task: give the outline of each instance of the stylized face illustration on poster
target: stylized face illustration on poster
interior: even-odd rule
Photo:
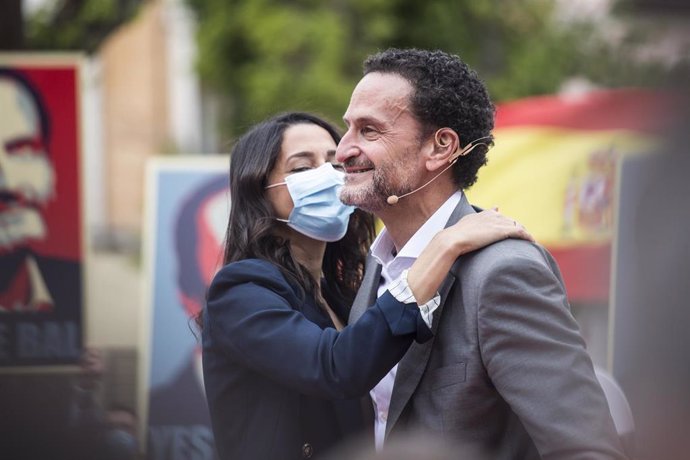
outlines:
[[[0,193],[0,367],[18,366],[73,364],[79,359],[82,331],[82,223],[78,113],[78,63],[10,62],[0,60]]]
[[[145,372],[150,376],[145,392],[147,403],[147,450],[151,459],[170,460],[190,458],[212,459],[214,455],[213,440],[203,386],[200,345],[194,319],[204,305],[207,288],[223,259],[223,244],[230,206],[227,172],[227,158],[196,157],[190,158],[167,159],[152,163],[148,177],[149,194],[148,259],[151,312],[150,335],[150,363]]]

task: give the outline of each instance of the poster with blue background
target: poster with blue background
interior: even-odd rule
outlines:
[[[227,156],[190,156],[184,157],[152,159],[148,166],[144,265],[147,277],[146,305],[150,306],[143,328],[146,336],[143,341],[149,347],[143,358],[143,414],[147,414],[147,448],[150,459],[212,459],[214,454],[209,417],[203,389],[199,332],[193,320],[203,306],[207,287],[222,262],[223,242],[230,206],[227,174],[229,162]]]

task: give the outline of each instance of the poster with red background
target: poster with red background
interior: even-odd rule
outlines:
[[[53,56],[49,55],[3,54],[0,58],[0,368],[72,364],[78,361],[82,344],[84,267],[80,134],[80,57],[76,55]]]

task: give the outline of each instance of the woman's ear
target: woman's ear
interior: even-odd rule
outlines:
[[[457,134],[453,129],[445,127],[439,129],[434,133],[433,140],[433,150],[427,159],[426,164],[428,170],[433,171],[448,165],[451,156],[459,147],[459,138]]]

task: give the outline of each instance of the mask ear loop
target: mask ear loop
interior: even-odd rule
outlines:
[[[264,187],[264,190],[270,189],[275,187],[283,185],[287,185],[287,182],[284,181],[284,182],[277,183],[269,185]],[[289,220],[276,217],[275,217],[272,219],[285,223],[289,223]]]
[[[264,188],[265,190],[268,189],[276,187],[282,185],[287,185],[287,182],[284,181],[284,182],[277,183],[265,186]]]

